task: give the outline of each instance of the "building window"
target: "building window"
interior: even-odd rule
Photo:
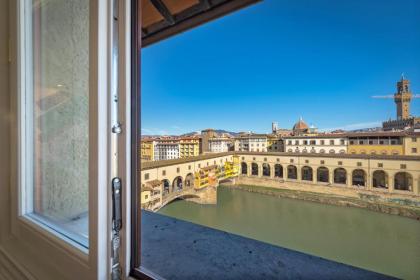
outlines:
[[[144,178],[146,180],[150,179],[149,178],[149,173],[145,173]]]
[[[293,163],[295,161],[292,159],[290,159],[290,163]]]
[[[162,170],[162,176],[165,176],[166,174],[166,170]]]
[[[359,144],[362,145],[363,145],[363,140],[359,140]]]
[[[378,167],[382,167],[381,168],[383,167],[383,163],[378,163]]]
[[[267,158],[264,158],[264,161],[267,161]]]
[[[373,140],[369,140],[369,145],[373,145]]]
[[[335,141],[334,140],[330,140],[330,145],[335,145]]]
[[[254,156],[253,158],[254,162],[256,159]]]
[[[201,168],[201,164],[198,164],[198,168]]]
[[[341,139],[340,142],[341,145],[345,145],[345,140]]]
[[[417,153],[417,148],[412,148],[411,151],[412,149],[412,153]]]
[[[416,137],[412,137],[412,142],[417,142],[417,138]]]
[[[277,162],[281,161],[279,160],[281,159],[277,158]]]
[[[289,145],[292,145],[292,141],[290,139],[288,142]]]
[[[306,141],[305,139],[303,142],[304,145],[307,145],[308,143],[307,139]]]
[[[326,161],[322,160],[321,159],[320,164],[325,164],[325,162]]]
[[[323,145],[325,144],[325,141],[324,140],[320,140],[320,144]]]
[[[402,169],[406,169],[406,164],[401,164],[400,167]]]
[[[180,168],[179,167],[176,169],[178,174],[180,172]]]
[[[245,160],[244,156],[243,158],[242,156],[242,160]]]
[[[383,139],[382,141],[381,139],[379,142],[380,145],[383,145],[384,143]]]
[[[362,162],[357,162],[357,166],[360,166],[358,167],[362,166]]]
[[[309,163],[309,160],[305,160],[305,163]]]
[[[342,165],[342,161],[338,161],[338,165]]]
[[[354,143],[353,139],[352,141],[351,139],[349,142],[350,145],[353,145]]]

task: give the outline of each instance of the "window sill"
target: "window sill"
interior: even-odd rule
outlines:
[[[141,258],[143,266],[148,270],[166,279],[223,279],[227,278],[236,279],[252,278],[257,279],[278,278],[285,275],[287,278],[336,279],[342,278],[355,279],[365,278],[363,279],[379,278],[383,275],[291,250],[275,246],[255,240],[183,221],[158,214],[142,211],[142,254]]]

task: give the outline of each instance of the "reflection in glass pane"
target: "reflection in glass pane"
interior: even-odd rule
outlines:
[[[33,198],[28,198],[28,203],[32,206],[33,216],[40,220],[54,229],[82,244],[87,246],[88,230],[88,122],[89,46],[89,0],[60,0],[46,1],[32,0],[32,37],[33,91],[26,96],[32,100],[33,107],[28,109],[28,119],[32,119],[33,123],[27,123],[27,133],[33,137],[28,145],[29,149],[33,149],[33,168],[32,181],[33,189],[28,193],[33,193]],[[31,30],[26,30],[29,35]]]

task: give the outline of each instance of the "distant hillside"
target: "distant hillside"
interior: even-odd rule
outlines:
[[[221,133],[229,134],[233,136],[236,136],[240,133],[228,131],[220,129],[215,129],[215,132],[218,134],[223,134]],[[192,132],[188,133],[180,135],[181,136],[189,136],[198,135],[201,133],[195,132]]]

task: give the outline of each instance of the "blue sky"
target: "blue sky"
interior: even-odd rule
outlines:
[[[308,124],[313,124],[322,129],[342,128],[346,129],[379,126],[381,121],[395,117],[395,105],[392,99],[371,99],[372,95],[394,94],[396,83],[402,72],[411,81],[413,93],[420,94],[420,0],[357,0],[347,1],[325,0],[267,0],[143,49],[142,54],[142,134],[180,134],[210,127],[235,131],[271,132],[271,121],[277,121],[282,128],[291,128],[301,115]],[[420,115],[420,99],[412,100],[412,115]]]

